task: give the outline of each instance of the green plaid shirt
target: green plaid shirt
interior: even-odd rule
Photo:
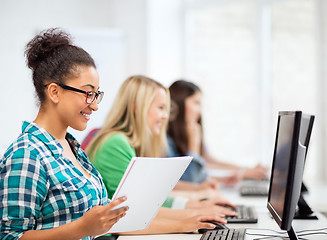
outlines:
[[[77,159],[88,173],[89,172],[98,182],[100,189],[96,187],[78,170],[77,170],[69,159],[65,159],[62,155],[63,149],[57,140],[52,137],[48,132],[34,123],[24,122],[22,128],[22,134],[9,147],[0,161],[0,239],[19,239],[26,230],[33,230],[50,229],[76,220],[85,214],[88,210],[97,205],[103,205],[107,203],[107,194],[101,176],[90,162],[87,156],[78,143],[68,132],[66,138],[70,144]],[[92,239],[91,236],[83,239]]]

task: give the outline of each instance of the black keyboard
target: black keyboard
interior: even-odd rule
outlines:
[[[203,233],[200,240],[243,240],[245,239],[245,235],[246,229],[242,228],[240,229],[229,229],[211,230],[204,233]]]
[[[242,205],[236,205],[236,210],[232,209],[233,210],[239,215],[235,216],[226,216],[227,223],[257,223],[258,220],[257,215],[254,210],[253,207]]]
[[[267,196],[268,194],[268,190],[262,187],[248,186],[246,187],[241,187],[240,190],[240,194],[243,196]]]
[[[240,192],[241,196],[266,196],[268,195],[269,187],[269,180],[265,179],[263,180],[242,180],[242,182],[240,184]]]

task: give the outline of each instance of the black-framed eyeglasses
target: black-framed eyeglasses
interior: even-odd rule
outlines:
[[[58,83],[58,85],[64,89],[73,91],[83,93],[86,95],[86,100],[85,100],[87,104],[91,104],[96,99],[98,105],[100,103],[103,97],[104,93],[103,91],[97,91],[99,92],[91,91],[86,91],[69,86],[61,83]]]
[[[93,103],[96,98],[97,104],[101,103],[104,93],[103,91],[94,92],[96,91],[86,91],[69,86],[61,83],[57,83],[58,85],[64,89],[73,91],[85,94],[86,96],[85,102],[88,104],[89,104]],[[48,86],[48,84],[44,86]]]

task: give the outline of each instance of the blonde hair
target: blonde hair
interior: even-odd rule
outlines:
[[[132,76],[125,80],[119,90],[111,108],[106,118],[103,126],[92,140],[86,150],[87,154],[93,159],[98,148],[111,136],[116,133],[120,133],[126,136],[130,145],[135,148],[137,156],[146,157],[163,157],[168,149],[167,138],[166,134],[167,128],[168,118],[164,121],[159,135],[153,135],[150,130],[147,124],[147,117],[150,106],[156,95],[158,89],[164,89],[167,97],[166,108],[167,114],[169,114],[170,109],[170,97],[169,90],[157,81],[141,75],[135,75],[137,76]]]

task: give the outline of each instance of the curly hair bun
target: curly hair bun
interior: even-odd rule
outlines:
[[[83,49],[72,44],[71,40],[71,36],[58,28],[51,28],[44,31],[37,35],[27,44],[25,49],[26,61],[27,66],[32,70],[33,81],[40,104],[44,102],[46,96],[44,86],[50,82],[61,83],[65,83],[66,80],[70,78],[77,78],[79,73],[76,69],[80,66],[96,67],[93,58]]]
[[[59,48],[63,46],[72,45],[71,36],[57,28],[53,28],[43,31],[34,37],[26,46],[25,55],[26,55],[27,65],[30,69],[35,70],[40,63],[46,59],[51,58],[54,52]]]

